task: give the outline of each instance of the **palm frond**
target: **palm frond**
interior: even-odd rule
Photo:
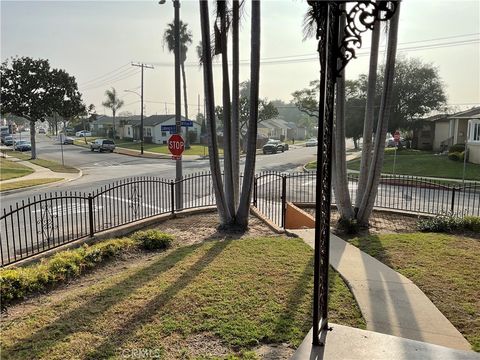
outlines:
[[[309,9],[304,16],[303,25],[303,41],[305,41],[310,38],[315,37],[316,37],[317,31],[317,27],[314,8],[310,7]]]

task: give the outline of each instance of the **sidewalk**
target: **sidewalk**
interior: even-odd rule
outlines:
[[[337,272],[345,279],[351,290],[367,323],[367,330],[462,350],[471,350],[471,346],[461,334],[414,283],[369,255],[331,233],[330,242],[330,263]],[[314,241],[314,229],[290,230],[295,234],[304,239],[306,243],[313,247]]]
[[[17,162],[34,170],[34,173],[21,177],[0,181],[0,184],[4,184],[27,180],[31,180],[51,178],[61,178],[65,181],[71,181],[76,179],[82,176],[82,172],[74,173],[66,173],[54,172],[50,169],[39,166],[28,161],[9,156],[5,157],[10,161]],[[12,191],[30,189],[33,187],[20,188],[22,189],[10,190],[5,191],[2,193],[7,193]],[[54,184],[58,184],[59,181],[46,184],[43,184],[43,186]]]

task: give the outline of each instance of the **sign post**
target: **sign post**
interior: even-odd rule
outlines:
[[[181,135],[179,134],[172,134],[168,140],[168,146],[169,150],[172,155],[172,159],[176,160],[180,160],[185,147],[185,144],[183,139]]]
[[[400,141],[400,133],[397,129],[397,131],[395,131],[394,136],[395,147],[394,158],[393,170],[393,174],[395,177],[395,173],[396,161],[397,151],[398,145]]]

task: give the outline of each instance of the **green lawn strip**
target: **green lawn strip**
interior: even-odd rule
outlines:
[[[299,345],[311,326],[311,314],[313,271],[313,252],[301,239],[273,238],[250,238],[238,240],[211,241],[200,244],[178,248],[148,257],[147,261],[140,259],[131,265],[119,263],[107,276],[108,267],[100,269],[82,284],[48,295],[40,296],[35,305],[22,308],[21,315],[3,319],[1,343],[4,357],[12,359],[115,358],[134,349],[151,349],[163,358],[214,358],[210,351],[219,348],[222,352],[217,358],[237,359],[254,359],[253,349],[263,343],[287,343],[295,347]],[[330,272],[330,321],[364,328],[365,324],[352,296],[338,274]]]
[[[31,156],[30,152],[25,152],[11,151],[6,154],[19,159],[28,161],[32,163],[49,169],[54,172],[67,173],[77,173],[80,171],[76,168],[68,166],[64,166],[57,162],[38,158],[31,161]]]
[[[39,178],[41,179],[22,180],[18,180],[18,181],[1,184],[0,185],[0,191],[4,191],[18,189],[35,186],[38,185],[46,184],[63,180],[63,178]]]
[[[421,176],[445,178],[462,179],[463,171],[463,162],[450,160],[447,156],[433,154],[429,152],[407,150],[397,151],[395,166],[395,173],[405,175]],[[480,179],[480,165],[476,164],[466,163],[465,179],[470,180],[476,180]],[[382,173],[393,174],[393,165],[395,157],[391,149],[387,149],[383,165]],[[355,170],[359,170],[360,166],[360,158],[347,162],[348,169]]]
[[[471,238],[437,233],[410,233],[406,234],[384,234],[352,239],[351,243],[402,274],[413,281],[466,338],[472,345],[473,350],[480,351],[480,284],[479,280],[480,268],[480,241]]]
[[[208,146],[204,145],[195,144],[191,144],[189,149],[184,151],[182,155],[197,155],[204,156],[208,155]],[[163,154],[170,154],[167,144],[144,144],[144,150],[146,151],[158,153]],[[126,142],[120,142],[123,140],[119,140],[116,147],[131,149],[140,151],[140,143]],[[219,149],[219,153],[223,155],[223,149]]]
[[[90,144],[88,143],[95,141],[96,139],[100,139],[102,137],[87,137],[87,142],[85,145],[85,138],[83,137],[75,139],[74,140],[74,145],[76,145],[86,147],[90,147]]]
[[[30,174],[34,172],[34,170],[30,168],[19,163],[8,160],[4,158],[0,158],[0,181],[21,177]]]

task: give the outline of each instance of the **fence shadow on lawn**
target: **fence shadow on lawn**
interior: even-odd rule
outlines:
[[[3,355],[7,358],[15,353],[18,358],[24,352],[24,358],[40,358],[50,348],[63,341],[70,335],[86,329],[95,322],[97,318],[121,301],[125,299],[135,291],[156,277],[165,272],[190,255],[201,245],[196,245],[176,249],[126,278],[118,282],[94,295],[81,306],[65,313],[51,323],[13,345],[3,347]],[[188,284],[204,266],[210,262],[228,243],[219,241],[219,245],[215,247],[201,259],[203,263],[199,261],[196,270],[191,274],[185,274],[167,289],[164,294],[172,295]],[[120,340],[112,336],[109,340],[112,344]],[[146,320],[146,315],[142,316],[138,315],[137,320]],[[156,303],[167,298],[163,295]],[[152,307],[148,306],[146,311],[151,311]],[[102,349],[106,347],[106,343],[101,344]],[[117,338],[121,334],[115,334]]]

